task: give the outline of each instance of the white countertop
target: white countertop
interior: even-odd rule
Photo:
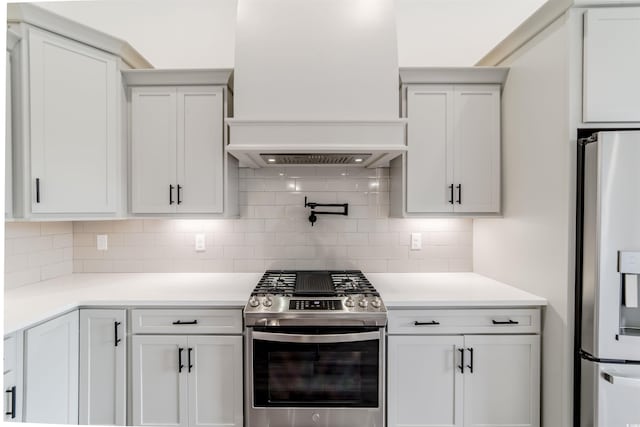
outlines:
[[[263,273],[97,273],[93,274],[74,274],[5,291],[5,335],[58,315],[79,306],[180,306],[243,307]],[[388,308],[468,307],[531,306],[546,306],[546,300],[497,281],[472,273],[366,273],[367,277],[378,290]]]
[[[511,286],[475,273],[367,273],[367,277],[380,293],[387,308],[396,308],[463,307],[507,307],[544,306],[548,303],[545,299]]]

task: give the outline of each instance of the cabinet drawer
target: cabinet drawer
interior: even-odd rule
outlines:
[[[540,333],[540,314],[539,309],[428,309],[424,310],[390,310],[388,320],[388,334],[472,334],[476,333],[489,334]]]
[[[225,334],[242,334],[242,315],[240,309],[133,309],[132,314],[132,333],[137,334],[144,334],[148,333],[157,334],[195,333],[200,334],[206,333]]]

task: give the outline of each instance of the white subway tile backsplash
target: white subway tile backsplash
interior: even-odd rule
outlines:
[[[73,235],[74,227],[72,222],[35,222],[31,223],[7,222],[5,226],[5,289],[13,288],[72,273],[73,267],[74,240]]]
[[[112,271],[117,272],[222,272],[226,271],[259,272],[265,269],[323,268],[332,269],[361,269],[366,272],[381,272],[472,271],[472,237],[473,223],[471,219],[389,218],[389,172],[387,168],[370,169],[343,167],[280,167],[282,168],[240,169],[240,219],[189,220],[185,219],[157,219],[62,223],[19,223],[7,228],[5,277],[11,276],[15,283],[25,283],[36,278],[28,263],[51,262],[46,272],[39,268],[36,280],[65,268],[78,272]],[[349,203],[349,215],[319,215],[314,227],[308,222],[310,208],[304,206],[305,195],[311,203]],[[423,250],[409,251],[409,239],[412,232],[422,232]],[[110,248],[106,251],[96,251],[96,234],[108,234]],[[194,250],[195,233],[205,233],[206,250],[201,253]],[[72,258],[67,252],[57,253],[58,248],[69,251],[73,247]],[[317,207],[319,211],[340,209]],[[32,252],[40,253],[31,257]]]

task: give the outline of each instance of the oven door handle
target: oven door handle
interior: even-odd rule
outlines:
[[[297,334],[275,333],[268,332],[252,331],[252,338],[265,341],[296,343],[308,343],[312,344],[325,343],[340,343],[364,341],[376,340],[380,340],[380,332],[373,331],[372,332],[341,334],[321,334],[317,335]]]

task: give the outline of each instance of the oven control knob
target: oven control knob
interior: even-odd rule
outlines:
[[[260,303],[260,301],[254,296],[252,296],[249,301],[249,305],[252,307],[257,307]]]
[[[350,295],[345,301],[345,306],[348,307],[354,307],[355,304],[354,301]]]
[[[318,413],[314,413],[312,416],[312,421],[315,423],[319,423],[320,419],[320,415]]]
[[[375,297],[371,302],[371,305],[375,308],[380,308],[381,306],[381,301],[379,297]]]
[[[270,297],[268,296],[264,299],[263,304],[266,307],[271,307],[273,303],[273,299]]]
[[[362,298],[359,302],[359,304],[358,305],[363,308],[366,308],[368,304],[368,300],[366,298]]]

